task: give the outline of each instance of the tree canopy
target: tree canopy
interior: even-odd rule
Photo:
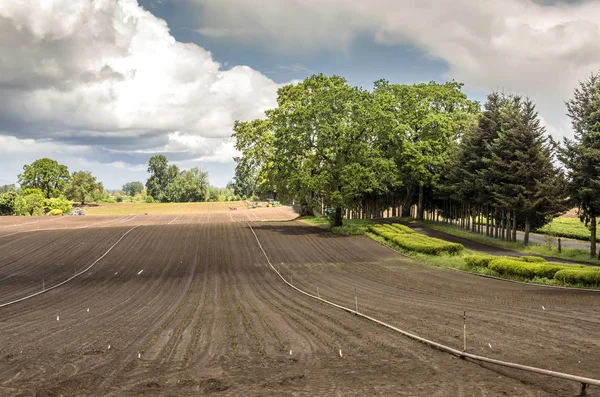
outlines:
[[[130,182],[123,184],[122,189],[126,195],[133,197],[137,194],[141,194],[144,190],[144,186],[142,182],[136,181],[132,181],[134,182]]]
[[[196,167],[189,170],[185,170],[179,173],[167,187],[165,197],[171,202],[200,202],[207,201],[209,192],[208,174]]]
[[[571,120],[574,133],[574,139],[564,139],[564,146],[561,152],[561,159],[566,166],[569,180],[568,191],[574,205],[578,207],[581,220],[590,225],[591,233],[591,256],[596,257],[596,226],[597,218],[600,213],[600,73],[592,75],[584,81],[574,90],[573,97],[566,103],[569,116]]]
[[[266,111],[266,119],[235,123],[236,148],[244,154],[237,159],[239,171],[257,170],[257,184],[260,190],[273,190],[283,198],[292,198],[299,201],[305,213],[309,214],[320,198],[325,206],[335,209],[334,225],[341,225],[343,209],[360,206],[366,195],[385,195],[403,187],[407,192],[407,202],[411,199],[413,190],[434,186],[448,157],[448,147],[473,121],[478,111],[476,102],[469,101],[460,90],[462,85],[453,82],[444,84],[393,85],[384,80],[377,81],[373,93],[349,85],[339,76],[329,76],[315,75],[296,85],[283,86],[278,92],[277,108]]]
[[[102,182],[97,182],[95,177],[88,171],[79,171],[73,173],[64,190],[65,196],[71,200],[80,202],[83,206],[87,198],[93,199],[92,197],[96,190],[105,191]]]
[[[70,179],[70,175],[67,166],[60,164],[56,161],[48,158],[44,158],[34,161],[32,164],[23,166],[23,173],[18,176],[21,188],[37,188],[42,190],[46,198],[56,197],[61,194],[64,187]]]
[[[148,172],[151,174],[146,183],[147,193],[155,200],[161,202],[168,202],[169,198],[166,193],[168,185],[176,178],[179,173],[179,168],[175,165],[169,165],[167,158],[163,155],[154,155],[149,159]]]

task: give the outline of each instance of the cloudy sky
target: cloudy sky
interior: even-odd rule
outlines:
[[[109,188],[118,188],[129,180],[145,181],[148,157],[161,152],[182,168],[198,166],[208,171],[212,184],[223,187],[233,176],[235,151],[231,137],[233,121],[257,118],[275,103],[277,87],[320,72],[344,76],[351,84],[370,89],[374,81],[382,77],[395,83],[456,80],[465,83],[465,90],[472,99],[483,100],[492,89],[528,95],[535,101],[549,131],[557,138],[572,135],[564,104],[577,82],[600,70],[600,1],[503,0],[499,1],[461,0],[138,0],[2,0],[0,8],[0,183],[14,183],[23,165],[41,157],[51,157],[69,166],[70,171],[90,170]]]

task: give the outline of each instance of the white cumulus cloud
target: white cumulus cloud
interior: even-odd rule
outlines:
[[[404,44],[415,46],[431,57],[445,61],[448,67],[445,77],[466,83],[468,88],[485,93],[496,89],[515,92],[532,98],[557,135],[570,134],[568,120],[565,115],[564,100],[568,99],[577,83],[600,69],[600,1],[573,2],[518,0],[487,1],[473,0],[276,0],[237,1],[233,0],[178,0],[198,7],[199,24],[205,28],[218,27],[222,39],[228,32],[251,31],[252,35],[245,36],[247,40],[262,40],[278,51],[350,50],[352,43],[360,36],[370,36],[374,42],[392,46]],[[244,37],[235,36],[238,41]]]
[[[208,51],[195,44],[178,42],[170,35],[167,23],[140,7],[136,0],[9,0],[0,2],[0,102],[0,131],[25,145],[29,142],[52,142],[56,145],[87,146],[103,154],[102,162],[120,165],[124,155],[174,151],[187,158],[209,158],[216,161],[231,161],[229,150],[223,150],[223,142],[229,142],[234,121],[262,117],[265,110],[275,105],[277,84],[260,73],[248,67],[238,66],[224,71]],[[3,172],[15,171],[9,164]]]

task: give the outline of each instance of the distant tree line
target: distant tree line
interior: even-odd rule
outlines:
[[[18,190],[14,185],[7,185],[0,187],[0,215],[17,215],[34,216],[48,214],[57,215],[70,212],[72,208],[72,201],[78,201],[83,205],[87,201],[98,201],[107,195],[101,182],[97,182],[95,177],[88,171],[80,171],[69,173],[67,166],[60,164],[56,161],[48,158],[37,159],[31,164],[23,166],[23,173],[18,176],[19,186]]]
[[[468,99],[457,82],[404,85],[378,80],[371,92],[350,85],[341,77],[318,74],[298,84],[284,86],[278,90],[277,107],[266,112],[265,118],[235,123],[236,148],[242,153],[236,160],[236,181],[238,188],[249,194],[273,192],[282,200],[290,200],[300,205],[302,214],[312,214],[314,210],[323,207],[332,209],[331,223],[340,226],[345,218],[368,218],[385,216],[405,216],[450,222],[480,233],[506,240],[516,240],[516,229],[525,230],[524,243],[528,243],[529,233],[574,206],[578,206],[581,219],[589,225],[592,238],[591,255],[596,256],[595,238],[597,217],[600,210],[600,76],[596,74],[580,84],[566,105],[576,137],[558,144],[543,127],[533,102],[525,97],[492,92],[483,106]]]
[[[100,181],[88,171],[79,171],[70,173],[67,166],[59,163],[55,160],[47,158],[38,159],[31,164],[24,165],[22,173],[18,175],[19,188],[13,184],[0,186],[0,215],[14,215],[35,216],[49,214],[57,215],[71,212],[74,201],[81,204],[102,202],[107,203],[128,201],[133,202],[183,202],[228,201],[240,200],[240,196],[236,195],[232,181],[224,189],[210,186],[207,173],[195,168],[188,170],[181,170],[175,165],[169,165],[165,155],[157,155],[150,158],[148,170],[151,174],[144,188],[143,182],[135,181],[124,184],[121,191],[114,191],[111,196]]]

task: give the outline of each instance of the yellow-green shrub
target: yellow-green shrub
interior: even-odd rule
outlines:
[[[520,259],[521,260],[526,262],[537,263],[547,262],[544,258],[536,256],[521,256]]]
[[[400,232],[412,234],[412,233],[416,233],[414,230],[407,226],[400,224],[395,223],[391,225],[392,227]]]
[[[565,268],[565,265],[560,265],[548,263],[530,263],[517,259],[501,258],[493,260],[489,263],[488,268],[497,272],[503,275],[514,275],[529,278],[539,277],[552,278],[554,277],[555,273]]]
[[[460,244],[448,242],[416,233],[411,233],[399,232],[398,230],[392,231],[392,226],[375,225],[369,227],[369,230],[378,235],[388,240],[393,242],[402,248],[411,251],[432,255],[438,255],[445,252],[452,254],[456,254],[465,248]]]
[[[597,267],[593,268],[588,267],[586,268],[570,268],[561,270],[555,273],[554,278],[556,280],[562,281],[573,284],[592,285],[596,286],[600,285],[600,268]]]
[[[48,212],[48,215],[53,216],[59,216],[63,214],[63,211],[60,209],[53,209]]]
[[[463,258],[467,264],[468,265],[472,267],[488,267],[489,263],[493,260],[498,259],[498,257],[497,256],[489,255],[471,255]]]

